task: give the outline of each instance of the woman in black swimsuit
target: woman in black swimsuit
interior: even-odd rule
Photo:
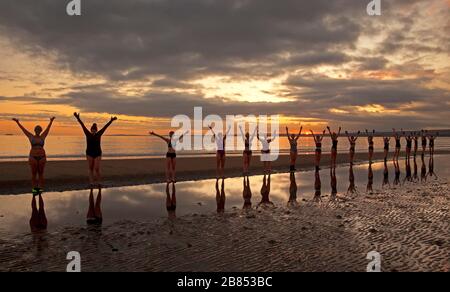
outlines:
[[[252,133],[251,137],[249,132],[246,132],[244,136],[242,127],[240,125],[239,129],[244,142],[243,161],[243,170],[244,176],[249,174],[249,169],[252,156],[252,150],[251,145],[252,147],[253,140],[256,135],[257,128],[255,127],[253,134]]]
[[[345,132],[348,138],[350,145],[350,164],[353,164],[354,160],[355,153],[356,149],[356,142],[360,134],[360,132],[359,130],[356,136],[350,136],[348,132],[347,131]]]
[[[290,146],[290,171],[295,171],[296,162],[298,155],[298,141],[301,135],[303,128],[304,127],[300,127],[299,133],[297,135],[293,134],[291,135],[289,132],[289,130],[287,126],[286,128],[286,132],[287,136]]]
[[[52,125],[55,118],[52,117],[49,124],[44,132],[42,132],[42,127],[38,125],[34,130],[35,134],[34,135],[25,129],[21,124],[18,119],[13,119],[29,140],[31,144],[31,148],[29,156],[29,164],[31,169],[32,177],[32,191],[33,195],[36,195],[42,193],[44,186],[44,173],[46,162],[46,153],[44,149],[45,140],[49,133]]]
[[[89,172],[89,178],[91,187],[96,185],[101,188],[101,173],[100,168],[102,156],[101,141],[102,136],[108,128],[117,118],[112,116],[110,120],[99,132],[96,122],[91,127],[90,132],[82,121],[79,113],[74,113],[75,117],[81,126],[86,137],[87,146],[86,151],[86,157],[88,162]]]
[[[183,139],[183,137],[189,132],[186,132],[177,139],[174,138],[174,136],[175,132],[171,131],[168,138],[162,136],[155,133],[155,132],[151,131],[150,134],[151,135],[159,138],[166,142],[168,147],[168,151],[166,155],[166,179],[167,183],[171,183],[169,182],[175,183],[176,181],[175,176],[176,178],[176,152],[175,148],[177,142]]]
[[[409,133],[407,136],[405,132],[403,132],[403,136],[405,137],[406,141],[406,158],[408,163],[410,160],[412,148],[413,138]]]
[[[368,138],[369,152],[369,164],[370,162],[371,164],[374,153],[374,140],[375,130],[371,131],[373,132],[371,134],[366,128],[366,133]]]
[[[331,130],[329,126],[327,128],[329,133],[332,140],[331,157],[331,167],[334,168],[336,167],[337,151],[338,143],[338,139],[340,135],[341,131],[341,127],[339,127],[339,129],[338,133],[334,132],[331,132]]]
[[[390,144],[391,137],[385,137],[383,138],[384,146],[384,160],[386,163],[388,155],[389,154]]]
[[[396,144],[395,147],[394,160],[398,161],[401,149],[401,141],[402,135],[398,133],[397,133],[395,129],[393,129],[393,133]],[[403,128],[402,131],[403,133]]]
[[[326,131],[324,130],[322,134],[323,135],[315,135],[313,131],[311,129],[310,131],[314,139],[315,145],[316,145],[315,154],[315,165],[316,171],[320,170],[320,165],[322,149],[322,141]]]
[[[434,154],[435,144],[435,140],[439,135],[438,131],[436,134],[436,137],[432,135],[429,136],[429,145],[430,155],[433,156]]]

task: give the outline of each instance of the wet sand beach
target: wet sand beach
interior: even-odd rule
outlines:
[[[236,208],[223,214],[191,215],[172,220],[162,219],[148,222],[121,221],[108,226],[72,227],[61,228],[57,232],[28,234],[11,239],[0,239],[0,257],[2,261],[0,271],[65,271],[67,263],[66,254],[70,251],[81,252],[82,271],[269,271],[366,271],[368,252],[377,251],[382,255],[381,271],[433,271],[448,272],[450,265],[449,259],[450,249],[449,187],[446,181],[431,181],[423,184],[408,184],[398,187],[350,196],[340,193],[334,201],[328,196],[323,196],[321,202],[302,200],[297,207],[276,206],[245,211]]]
[[[140,159],[106,160],[102,161],[102,173],[105,187],[114,187],[158,183],[165,182],[165,158],[156,158],[154,159]],[[88,185],[88,176],[87,161],[51,161],[47,163],[45,175],[46,179],[46,191],[64,191],[86,189]],[[31,188],[29,167],[27,162],[0,162],[0,194],[17,194],[29,192]],[[216,164],[215,157],[179,157],[177,161],[177,181],[187,181],[214,178],[216,174],[215,168]],[[226,166],[225,173],[227,177],[236,177],[242,175],[242,157],[231,156],[226,158]],[[304,154],[299,156],[296,169],[301,170],[314,169],[314,154]],[[273,172],[289,172],[289,155],[281,155],[277,161],[273,162]],[[251,162],[251,175],[261,174],[263,170],[259,157],[255,156]],[[368,155],[364,153],[357,153],[355,157],[355,163],[368,161]],[[348,153],[339,153],[337,160],[337,164],[348,163]],[[321,164],[325,168],[330,166],[330,154],[323,154]],[[375,153],[374,160],[383,160],[383,153]],[[450,151],[436,151],[436,154],[448,154]]]

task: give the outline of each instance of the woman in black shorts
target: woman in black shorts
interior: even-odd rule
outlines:
[[[402,135],[398,133],[397,133],[395,129],[393,129],[393,133],[396,144],[395,146],[394,159],[398,161],[401,149],[401,141]],[[402,130],[403,132],[403,129]]]
[[[101,142],[101,138],[107,129],[113,122],[118,119],[115,117],[111,117],[110,121],[99,131],[96,123],[93,124],[90,131],[88,130],[82,121],[79,113],[74,113],[75,117],[80,124],[86,137],[87,146],[86,153],[86,157],[88,162],[89,170],[89,178],[91,186],[97,185],[100,186],[101,180],[101,176],[100,167],[102,156]]]
[[[406,141],[406,157],[408,162],[410,160],[412,148],[413,138],[409,133],[407,136],[405,132],[403,132],[403,136],[405,137]]]
[[[373,156],[374,152],[374,140],[375,130],[374,130],[370,133],[366,128],[366,133],[368,138],[369,152],[369,163],[373,162],[372,161]]]
[[[322,134],[323,135],[315,135],[313,131],[311,129],[310,131],[314,139],[315,145],[316,145],[315,154],[315,165],[316,171],[320,170],[320,165],[322,150],[322,142],[324,135],[326,131],[324,130]]]
[[[339,127],[339,129],[338,133],[334,132],[331,132],[331,130],[329,126],[327,128],[329,133],[332,140],[331,157],[331,167],[334,168],[336,167],[337,151],[338,143],[338,139],[340,135],[341,131],[341,127]]]
[[[350,150],[349,148],[350,154],[350,164],[353,164],[354,160],[355,153],[356,149],[356,142],[360,133],[360,131],[359,130],[356,136],[350,136],[348,132],[347,131],[345,132],[348,138],[350,145]]]
[[[426,151],[427,145],[427,131],[422,130],[421,132],[422,148],[422,155],[424,155]]]
[[[168,150],[166,156],[166,179],[167,183],[175,183],[176,181],[175,176],[176,178],[176,157],[177,157],[175,148],[177,142],[183,139],[184,135],[185,135],[189,132],[187,132],[182,135],[177,139],[174,138],[175,131],[170,131],[169,133],[169,137],[164,137],[152,131],[151,130],[150,135],[157,137],[161,139],[167,143]]]

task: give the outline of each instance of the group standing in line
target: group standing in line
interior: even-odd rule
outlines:
[[[27,137],[31,145],[29,160],[31,171],[32,190],[35,195],[42,193],[44,186],[44,175],[46,160],[46,153],[44,149],[45,141],[49,133],[55,118],[51,118],[47,128],[43,131],[42,127],[36,126],[32,135],[17,119],[13,119]],[[88,130],[78,112],[73,114],[80,125],[86,137],[86,159],[88,163],[90,189],[97,187],[101,190],[101,163],[102,157],[101,138],[106,131],[117,118],[113,116],[104,127],[99,130],[95,122]],[[423,130],[419,132],[406,132],[393,129],[393,137],[395,141],[395,151],[393,155],[393,162],[397,165],[401,151],[401,141],[403,137],[406,141],[406,161],[407,165],[412,155],[415,158],[418,153],[420,139],[422,143],[422,157],[425,153],[428,145],[430,155],[434,155],[435,140],[439,133],[433,134]],[[261,144],[261,156],[270,156],[271,152],[270,145],[277,137],[276,131],[272,137],[266,134],[262,135],[257,127],[252,134],[240,127],[240,133],[244,142],[243,161],[243,175],[248,177],[253,153],[252,146],[255,136]],[[170,131],[167,138],[152,131],[149,134],[161,139],[167,144],[166,163],[166,182],[176,184],[176,145],[188,132],[176,137],[174,131]],[[327,130],[331,141],[331,167],[335,168],[337,163],[338,143],[342,128],[334,133],[329,126],[319,134],[310,131],[315,143],[315,169],[320,171],[322,152],[322,145],[324,137]],[[224,133],[220,132],[216,133],[210,126],[217,149],[216,158],[216,177],[225,179],[226,143],[231,127]],[[303,127],[300,127],[298,134],[291,134],[286,126],[286,134],[289,144],[289,168],[291,172],[296,170],[296,166],[298,155],[299,140],[302,135]],[[347,130],[346,133],[350,146],[349,153],[350,164],[354,163],[356,148],[356,143],[361,133],[351,134]],[[371,131],[365,130],[368,141],[368,153],[369,163],[372,163],[375,148],[374,143],[375,130]],[[384,162],[388,157],[391,137],[383,137],[384,147]],[[262,159],[264,172],[270,175],[272,168],[270,159]]]

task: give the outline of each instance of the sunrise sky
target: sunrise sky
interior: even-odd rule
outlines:
[[[81,111],[86,121],[103,123],[112,115],[117,115],[121,122],[111,129],[114,134],[144,134],[150,129],[166,129],[172,116],[180,114],[192,115],[194,106],[203,106],[205,114],[282,115],[284,123],[292,125],[302,123],[315,129],[322,128],[329,123],[334,126],[340,125],[350,130],[370,128],[385,130],[392,128],[450,128],[450,0],[400,0],[382,1],[382,17],[371,17],[366,14],[367,0],[270,0],[83,0],[82,17],[68,17],[65,12],[67,0],[1,0],[0,7],[0,134],[19,133],[11,118],[17,117],[30,127],[38,122],[42,124],[51,116],[57,116],[55,134],[80,134],[72,116],[73,111]]]

